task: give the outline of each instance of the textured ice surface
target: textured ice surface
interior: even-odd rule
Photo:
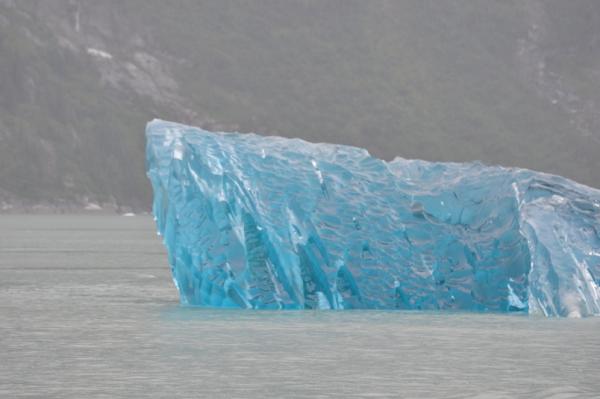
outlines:
[[[489,166],[478,163],[435,163],[400,158],[387,162],[371,157],[366,150],[346,146],[309,143],[301,140],[233,133],[216,133],[156,119],[147,125],[147,172],[154,190],[153,211],[167,250],[174,279],[183,304],[245,308],[406,309],[454,309],[480,311],[521,311],[552,316],[582,316],[600,313],[600,192],[561,177],[520,169]]]

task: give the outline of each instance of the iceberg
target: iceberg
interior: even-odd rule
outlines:
[[[554,316],[580,317],[600,314],[600,191],[557,176],[527,170],[472,163],[439,163],[397,158],[389,162],[372,157],[366,150],[342,145],[308,143],[303,140],[235,133],[217,133],[156,119],[147,125],[147,174],[154,190],[153,211],[182,304],[260,309],[403,309],[517,312]]]

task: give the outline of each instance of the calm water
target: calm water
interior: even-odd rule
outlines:
[[[600,397],[600,318],[577,320],[550,320],[517,316],[385,312],[267,312],[190,309],[180,307],[169,273],[165,254],[149,217],[85,216],[0,216],[0,398],[40,397],[85,398],[185,397],[190,398],[336,397],[543,398]]]

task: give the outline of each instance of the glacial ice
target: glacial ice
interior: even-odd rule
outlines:
[[[507,312],[516,311],[552,316],[584,316],[600,314],[600,191],[557,176],[522,169],[487,166],[480,163],[437,163],[397,158],[388,163],[373,157],[365,150],[347,146],[309,143],[302,140],[234,133],[216,133],[156,119],[147,125],[147,172],[154,190],[153,210],[159,234],[163,236],[174,281],[183,304],[222,307],[281,309],[427,309]]]

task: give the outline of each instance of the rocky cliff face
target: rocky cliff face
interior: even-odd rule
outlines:
[[[396,155],[444,161],[480,160],[558,173],[597,187],[600,143],[600,4],[592,0],[501,2],[452,0],[447,2],[339,1],[262,2],[248,5],[219,2],[182,1],[173,6],[157,0],[106,1],[76,0],[0,0],[0,211],[33,207],[71,209],[75,208],[148,209],[150,201],[149,188],[144,175],[143,134],[145,122],[157,116],[213,129],[252,131],[362,146],[378,157],[391,158]]]

